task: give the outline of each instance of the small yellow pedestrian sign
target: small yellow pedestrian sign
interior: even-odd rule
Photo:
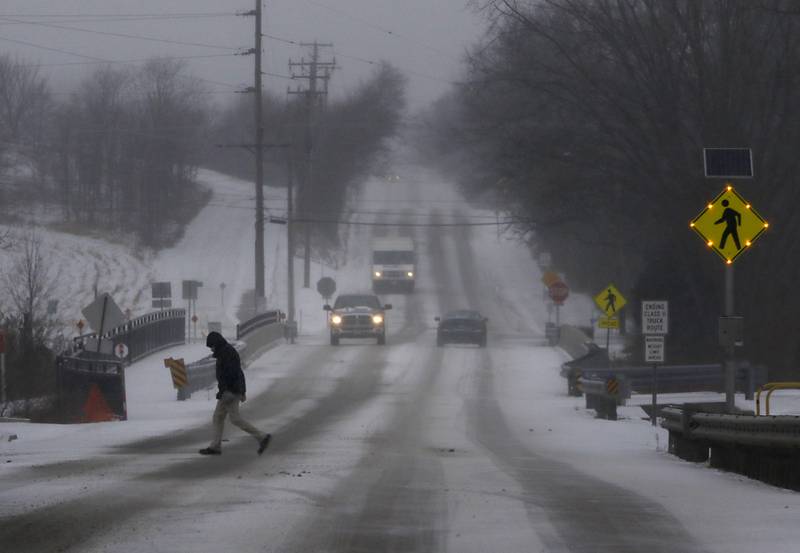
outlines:
[[[613,284],[609,284],[599,294],[594,297],[595,302],[601,311],[605,313],[607,317],[614,317],[618,311],[622,309],[627,302],[625,298]]]
[[[598,327],[602,329],[619,329],[620,325],[619,323],[619,319],[610,317],[600,317],[598,321]]]
[[[729,264],[750,247],[754,242],[770,225],[756,212],[754,208],[735,191],[732,186],[728,185],[714,200],[712,200],[700,214],[691,221],[690,226],[703,240],[706,244]]]

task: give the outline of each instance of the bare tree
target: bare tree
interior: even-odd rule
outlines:
[[[0,139],[9,140],[19,140],[31,127],[31,122],[36,120],[40,117],[49,97],[45,80],[39,75],[38,68],[23,64],[8,55],[0,55]]]
[[[11,305],[12,314],[20,333],[23,349],[28,349],[45,344],[52,330],[45,315],[45,303],[52,293],[55,282],[51,267],[43,254],[41,236],[34,230],[28,230],[18,239],[16,252],[11,255],[11,262],[3,277],[6,293]]]

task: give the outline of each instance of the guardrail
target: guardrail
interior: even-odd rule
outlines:
[[[191,398],[191,393],[212,387],[216,382],[216,359],[210,356],[186,365],[187,384],[183,387],[178,389],[176,398],[180,401]],[[237,343],[237,347],[237,351],[241,351],[241,344]]]
[[[237,324],[236,331],[236,336],[237,340],[241,340],[247,335],[265,326],[278,323],[282,320],[282,313],[275,309],[256,316],[241,324]]]
[[[777,390],[792,389],[796,390],[800,389],[800,382],[774,382],[770,383],[766,383],[759,388],[756,394],[756,415],[760,415],[760,400],[762,391],[767,391],[765,406],[765,414],[770,416],[770,399],[772,394]]]
[[[602,366],[585,366],[596,362],[602,364],[602,355],[590,352],[586,357],[562,364],[561,375],[567,379],[567,390],[569,395],[580,395],[580,391],[577,387],[577,379],[581,377],[588,379],[605,379],[614,377],[624,380],[631,393],[652,393],[653,381],[653,366],[638,366],[618,367]],[[724,391],[724,370],[721,364],[693,364],[691,365],[668,365],[658,366],[656,371],[658,393],[680,393],[704,391]],[[765,379],[763,368],[753,366],[745,362],[740,362],[736,372],[736,390],[745,394],[746,399],[753,399],[756,389]]]
[[[687,404],[683,406],[669,406],[661,409],[662,427],[669,431],[669,452],[681,458],[695,463],[709,460],[712,467],[739,473],[771,484],[800,491],[800,472],[796,469],[800,462],[800,416],[757,416],[753,413],[731,414],[713,412]]]
[[[609,367],[610,361],[606,350],[601,348],[593,343],[589,342],[583,346],[586,352],[571,361],[562,364],[560,375],[567,379],[567,393],[571,396],[580,397],[582,393],[577,384],[579,378],[585,370],[602,367]]]
[[[115,348],[120,342],[128,346],[129,354],[125,361],[129,363],[134,362],[156,351],[185,343],[185,323],[186,311],[182,309],[170,309],[162,311],[149,313],[131,320],[102,334],[102,339],[110,340]],[[97,340],[97,333],[90,333],[74,338],[75,348],[72,353],[82,356],[86,353],[84,346],[88,340]]]
[[[617,420],[617,406],[622,404],[625,398],[630,397],[629,389],[621,381],[614,377],[602,379],[596,379],[579,377],[577,383],[578,388],[585,394],[587,409],[594,409],[599,417],[609,420]]]

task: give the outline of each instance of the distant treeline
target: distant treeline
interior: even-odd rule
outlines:
[[[208,201],[208,193],[193,182],[199,165],[251,179],[254,165],[253,154],[242,148],[219,148],[225,144],[252,144],[254,133],[254,108],[252,94],[239,95],[224,107],[212,104],[204,82],[192,76],[185,62],[156,58],[136,68],[103,66],[82,81],[77,91],[65,98],[51,95],[47,82],[34,65],[0,54],[0,184],[0,202],[6,206],[25,201],[57,207],[61,220],[74,228],[107,229],[136,235],[144,245],[158,248],[175,242],[187,221]],[[300,209],[305,213],[319,212],[336,213],[346,199],[346,188],[368,169],[382,150],[386,138],[395,132],[403,106],[404,80],[391,66],[381,66],[346,98],[318,106],[309,126],[303,96],[290,103],[265,94],[264,109],[266,143],[292,143],[292,149],[270,150],[266,158],[267,185],[286,185],[287,158],[295,157],[297,182],[303,184],[304,146],[311,136],[314,147],[314,188],[300,186]],[[22,159],[29,168],[29,174],[12,176],[8,170]]]
[[[484,13],[491,27],[484,40],[472,49],[462,82],[430,111],[427,149],[438,162],[460,175],[465,189],[520,217],[519,231],[534,231],[536,248],[551,252],[557,269],[564,272],[574,288],[593,294],[612,281],[631,299],[670,299],[671,334],[667,340],[669,361],[718,359],[717,316],[723,313],[724,265],[688,228],[688,223],[723,187],[724,181],[704,179],[702,147],[752,147],[755,160],[756,179],[732,183],[774,225],[735,265],[736,311],[745,317],[745,357],[777,368],[800,367],[798,296],[793,283],[800,281],[800,189],[795,185],[800,168],[800,16],[796,1],[783,0],[698,1],[694,0],[473,0],[473,6]],[[638,300],[629,303],[629,315],[638,318]]]

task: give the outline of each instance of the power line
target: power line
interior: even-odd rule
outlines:
[[[270,34],[262,33],[261,37],[267,38],[267,39],[292,45],[300,45],[300,42],[271,35]]]
[[[147,63],[151,59],[139,60],[125,60],[119,61],[89,56],[62,49],[53,48],[25,41],[18,40],[0,36],[0,40],[24,45],[32,47],[60,53],[90,60],[95,64],[113,64],[136,63]],[[230,87],[236,89],[241,88],[241,85],[222,82],[190,75],[178,75],[181,78],[200,81],[222,86]],[[162,59],[181,59],[181,57],[168,57]],[[234,54],[226,54],[225,56],[236,55]]]
[[[108,36],[127,38],[146,41],[178,45],[228,50],[240,50],[240,48],[227,46],[173,40],[147,36],[88,29],[57,24],[21,20],[4,17],[0,17],[0,21],[7,21],[15,23],[65,30]]]
[[[146,63],[154,58],[145,58],[143,59],[119,60],[104,60],[90,61],[72,62],[52,63],[20,64],[25,67],[63,67],[79,65],[123,64],[127,64]],[[158,56],[158,59],[179,60],[204,59],[211,58],[231,57],[239,55],[235,53],[227,54],[216,54],[185,56]]]
[[[458,84],[457,82],[432,75],[427,74],[404,68],[402,70],[412,75],[448,84]],[[336,55],[339,57],[356,61],[371,65],[381,65],[380,61],[365,58],[342,53],[336,49]]]
[[[452,54],[430,45],[400,33],[394,30],[386,28],[354,15],[340,8],[331,6],[312,0],[303,0],[307,3],[340,15],[342,17],[347,18],[390,36],[403,40],[415,46],[422,47],[428,50],[456,61],[460,61]]]
[[[476,227],[487,226],[508,225],[528,221],[524,219],[506,219],[489,222],[465,222],[443,223],[431,223],[377,222],[355,221],[345,221],[334,219],[293,218],[292,218],[292,223],[310,223],[333,224],[351,226],[407,227],[424,227],[428,228],[432,227],[436,228],[447,227]]]
[[[109,61],[102,58],[80,54],[62,49],[54,48],[10,38],[6,37],[0,36],[0,40],[24,45],[32,47],[55,52],[91,60],[105,62]]]
[[[96,23],[119,22],[156,21],[171,20],[194,19],[206,19],[235,16],[237,14],[231,13],[218,13],[220,14],[194,15],[163,15],[121,16],[113,17],[99,16],[95,17],[90,15],[76,16],[58,16],[15,14],[0,14],[0,18],[14,18],[18,17],[31,18],[47,18],[70,23]],[[0,26],[7,25],[18,25],[19,23],[8,22],[6,23],[0,23]]]
[[[77,13],[66,14],[62,13],[58,14],[32,14],[27,13],[17,14],[4,14],[0,13],[0,17],[19,17],[42,18],[75,18],[79,17],[92,18],[117,18],[140,17],[166,18],[179,17],[216,17],[233,15],[237,15],[230,12],[164,12],[142,13],[132,13],[124,14],[110,13]]]

